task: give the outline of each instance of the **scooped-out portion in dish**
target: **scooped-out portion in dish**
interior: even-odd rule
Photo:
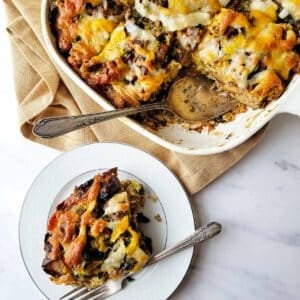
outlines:
[[[244,112],[248,106],[254,109],[263,108],[270,102],[280,97],[294,74],[300,72],[299,42],[300,38],[300,2],[293,0],[250,0],[246,1],[232,0],[208,0],[202,1],[180,0],[52,0],[49,13],[50,22],[57,42],[57,47],[80,77],[103,96],[110,100],[115,107],[137,106],[147,102],[161,101],[167,96],[169,88],[174,81],[186,75],[193,76],[205,75],[214,81],[214,87],[240,102],[233,111],[211,122],[224,122],[232,120],[235,114]],[[169,115],[159,112],[152,113],[146,115],[162,124],[167,123],[173,118]],[[139,118],[147,121],[147,116]]]
[[[150,220],[139,212],[145,201],[145,192],[143,186],[134,180],[119,181],[116,168],[96,175],[91,179],[74,189],[73,193],[56,207],[55,212],[50,216],[44,243],[45,257],[42,264],[44,271],[49,274],[52,282],[59,284],[93,287],[99,286],[109,279],[115,280],[130,273],[139,271],[147,262],[152,252],[152,240],[145,236],[140,228],[140,223]]]

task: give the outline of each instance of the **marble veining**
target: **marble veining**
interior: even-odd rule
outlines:
[[[293,163],[286,160],[278,160],[280,161],[276,161],[275,163],[281,170],[285,171],[292,170],[296,171],[300,171],[300,167],[297,165]]]

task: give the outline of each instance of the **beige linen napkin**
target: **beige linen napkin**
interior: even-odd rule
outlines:
[[[19,105],[18,109],[19,123],[22,134],[30,140],[64,151],[86,143],[100,141],[115,141],[134,145],[154,155],[163,161],[181,180],[190,194],[197,192],[237,162],[255,146],[262,136],[261,132],[236,149],[220,154],[208,156],[189,156],[175,153],[157,145],[130,129],[118,120],[110,121],[71,133],[54,139],[46,140],[35,137],[32,133],[32,125],[34,121],[43,117],[82,114],[102,111],[100,107],[83,92],[64,74],[53,65],[43,47],[40,24],[40,0],[31,1],[25,0],[4,0],[5,7],[7,12],[8,24],[7,30],[12,42],[12,51],[16,92],[17,100]]]

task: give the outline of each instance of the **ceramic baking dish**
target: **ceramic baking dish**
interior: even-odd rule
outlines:
[[[173,151],[191,155],[205,155],[217,153],[229,150],[239,145],[249,138],[254,134],[274,117],[279,114],[286,112],[300,116],[300,76],[296,75],[289,85],[284,94],[277,100],[272,102],[264,109],[260,109],[254,110],[250,109],[245,113],[238,115],[234,121],[220,124],[212,131],[203,130],[200,134],[199,132],[189,131],[176,124],[155,131],[137,122],[125,117],[120,119],[121,121],[134,130],[158,144]],[[88,95],[102,107],[106,110],[113,110],[114,108],[111,103],[100,95],[85,83],[70,67],[56,48],[55,41],[50,29],[48,17],[49,5],[49,0],[42,0],[41,13],[41,17],[42,33],[49,56],[58,67],[65,73]]]

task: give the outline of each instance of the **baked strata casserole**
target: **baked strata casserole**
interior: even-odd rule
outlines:
[[[194,63],[199,71],[204,73],[209,77],[215,80],[222,89],[228,91],[237,99],[241,102],[255,108],[261,107],[266,102],[276,99],[283,93],[285,87],[285,83],[294,72],[299,72],[299,55],[293,50],[297,44],[297,34],[293,29],[292,25],[284,23],[277,23],[277,11],[278,7],[273,1],[265,1],[262,6],[262,1],[251,1],[248,14],[244,14],[228,9],[223,9],[214,17],[197,49],[193,54]]]
[[[59,51],[64,55],[71,66],[88,84],[111,101],[118,109],[127,106],[137,106],[145,102],[152,102],[161,100],[165,97],[172,82],[186,74],[203,74],[212,79],[220,90],[224,91],[242,103],[253,108],[264,107],[268,102],[280,97],[294,74],[300,72],[299,61],[299,36],[300,2],[296,0],[249,0],[245,1],[231,0],[57,0],[52,0],[49,16]]]
[[[116,279],[126,274],[140,270],[147,262],[152,250],[151,239],[145,236],[139,227],[140,223],[150,221],[138,210],[144,205],[145,195],[143,186],[135,181],[127,180],[121,182],[118,178],[116,168],[97,175],[94,178],[75,188],[72,194],[55,208],[55,212],[50,216],[44,244],[45,256],[42,265],[44,271],[50,275],[51,281],[57,284],[75,285],[79,286],[96,287],[102,284],[109,279]]]

